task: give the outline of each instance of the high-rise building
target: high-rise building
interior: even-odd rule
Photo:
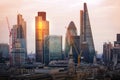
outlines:
[[[67,60],[69,56],[70,46],[71,45],[73,40],[72,37],[73,36],[77,36],[77,30],[75,25],[73,21],[71,21],[67,29],[67,31],[65,39],[65,50],[64,55],[65,53],[65,57]]]
[[[62,60],[62,36],[52,35],[47,37],[46,36],[45,41],[46,41],[44,46],[45,46],[44,50],[45,50],[44,58],[45,64],[49,64],[47,63],[54,60]],[[48,46],[48,47],[47,48],[47,46]],[[49,60],[49,61],[48,62],[48,60]]]
[[[0,43],[0,57],[9,58],[9,45],[8,44]]]
[[[113,65],[115,66],[119,64],[120,64],[120,34],[117,34],[116,41],[114,41],[114,46],[111,53]]]
[[[113,63],[113,66],[117,66],[115,65],[120,64],[120,47],[113,47],[112,51],[111,52],[111,60],[112,58],[111,62]]]
[[[120,47],[119,34],[117,34],[116,39],[116,41],[114,41],[114,46],[112,46],[111,42],[107,43],[104,43],[103,48],[103,60],[105,64],[109,66],[110,65],[112,64],[113,66],[113,68],[118,67],[119,67],[120,61]]]
[[[26,60],[26,56],[25,49],[22,47],[21,42],[22,41],[18,41],[21,39],[17,39],[16,43],[15,41],[15,46],[16,47],[12,48],[12,53],[11,51],[12,55],[12,65],[19,65],[17,66],[22,65],[26,63],[25,58]],[[24,44],[25,44],[25,43],[24,42]]]
[[[95,51],[93,39],[91,27],[89,17],[87,6],[86,2],[85,4],[84,2],[84,10],[81,10],[80,13],[80,17],[81,15],[80,20],[80,24],[81,22],[80,27],[80,47],[84,55],[85,53],[86,55],[87,56],[89,57],[89,62],[92,63],[93,62],[94,54],[95,56]],[[84,49],[89,51],[86,51],[90,53],[89,54],[88,56],[85,50],[84,52],[83,47],[83,45],[82,47],[83,43],[86,43],[86,45],[88,49]]]
[[[12,26],[14,27],[11,29],[12,41],[12,47],[10,61],[11,59],[11,64],[14,65],[20,65],[25,63],[25,60],[27,56],[27,45],[26,30],[26,23],[22,17],[21,13],[20,15],[19,13],[17,16],[17,24]]]
[[[46,12],[38,12],[38,16],[35,17],[35,38],[36,44],[35,42],[36,46],[36,49],[35,47],[36,50],[35,49],[36,52],[36,61],[39,62],[43,63],[44,61],[43,62],[44,58],[43,60],[44,50],[44,43],[45,37],[49,35],[49,21],[46,20]]]
[[[104,43],[103,48],[103,60],[106,65],[110,63],[112,61],[111,56],[112,58],[111,53],[111,51],[113,47],[111,43],[111,42],[107,43]]]
[[[19,26],[20,24],[23,30],[23,35],[25,39],[27,38],[26,35],[27,30],[26,29],[26,21],[23,20],[25,19],[23,19],[21,14],[18,14],[17,17],[17,23]]]
[[[54,35],[55,36],[49,36],[49,58],[50,62],[52,60],[61,60],[62,58],[62,36],[58,36]]]
[[[12,47],[14,48],[16,40],[19,39],[23,39],[25,40],[21,40],[24,41],[25,44],[23,44],[23,47],[25,50],[27,56],[27,43],[26,30],[26,23],[23,18],[21,14],[18,14],[17,17],[17,24],[12,26],[14,27],[11,29],[12,35]],[[21,43],[23,43],[22,41]]]
[[[49,36],[46,36],[44,42],[44,64],[47,65],[49,64]]]
[[[71,36],[71,39],[73,40],[72,43],[71,47],[72,46],[73,59],[75,63],[78,63],[78,56],[80,53],[80,44],[79,46],[80,42],[80,36]]]

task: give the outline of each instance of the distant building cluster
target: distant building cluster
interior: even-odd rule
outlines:
[[[73,50],[73,58],[75,63],[78,63],[78,56],[80,55],[82,57],[82,61],[88,63],[93,63],[93,59],[95,55],[95,51],[93,39],[92,34],[91,26],[90,24],[88,12],[86,3],[84,3],[84,10],[81,10],[80,13],[80,35],[81,36],[77,35],[77,28],[75,26],[74,22],[70,22],[70,23],[67,29],[65,44],[65,56],[66,60],[68,57],[68,53],[70,50],[70,46],[72,46]],[[82,51],[82,55],[81,53]]]
[[[103,48],[103,61],[105,65],[111,65],[115,66],[120,63],[120,34],[117,34],[116,41],[114,41],[114,45],[113,46],[111,42],[107,43],[104,43]]]

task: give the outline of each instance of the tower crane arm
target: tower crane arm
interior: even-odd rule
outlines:
[[[7,16],[6,19],[8,27],[9,32],[9,36],[11,36],[11,31],[8,18]]]

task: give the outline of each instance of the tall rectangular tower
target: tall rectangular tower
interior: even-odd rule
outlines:
[[[35,17],[35,36],[36,46],[35,50],[36,48],[36,61],[39,62],[43,63],[44,61],[43,62],[44,58],[43,60],[44,50],[44,41],[45,37],[49,35],[49,21],[46,20],[46,12],[38,12],[38,16]]]
[[[17,16],[17,24],[12,26],[14,27],[10,30],[13,30],[10,32],[12,32],[11,36],[12,34],[12,50],[11,55],[12,53],[11,64],[14,65],[20,65],[25,63],[25,60],[27,56],[27,46],[26,31],[26,23],[22,17],[21,13],[20,15],[19,13]]]
[[[81,38],[80,42],[81,48],[82,48],[82,44],[85,43],[86,43],[86,44],[88,48],[89,55],[86,55],[87,56],[88,56],[90,60],[88,61],[93,62],[94,54],[95,56],[95,51],[93,39],[91,27],[89,17],[87,6],[86,2],[85,4],[84,2],[84,11],[83,9],[80,13],[81,19],[80,17],[81,23],[80,27],[81,26],[80,30],[81,28],[80,32],[81,30],[80,37],[81,37],[80,40]],[[85,53],[84,52],[87,52],[83,50],[83,52],[84,54],[87,54]],[[86,50],[86,49],[85,48],[85,50]],[[81,50],[82,50],[82,49],[81,49]]]

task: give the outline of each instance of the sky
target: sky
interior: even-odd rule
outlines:
[[[17,24],[17,15],[18,13],[22,14],[24,19],[27,23],[27,43],[28,53],[35,52],[35,16],[37,16],[37,12],[41,11],[45,11],[46,13],[47,20],[48,20],[50,24],[49,23],[50,31],[50,35],[62,35],[63,37],[63,47],[64,49],[65,36],[66,32],[66,28],[69,25],[70,21],[73,21],[77,27],[78,35],[80,34],[80,10],[84,9],[83,8],[83,3],[85,2],[87,3],[90,20],[93,36],[95,48],[96,51],[100,54],[103,52],[102,47],[105,41],[106,42],[112,42],[116,40],[116,34],[119,33],[120,33],[120,0],[0,0],[0,39],[0,43],[9,43],[9,33],[6,17],[8,17],[9,22],[11,29],[13,26],[13,25]]]

